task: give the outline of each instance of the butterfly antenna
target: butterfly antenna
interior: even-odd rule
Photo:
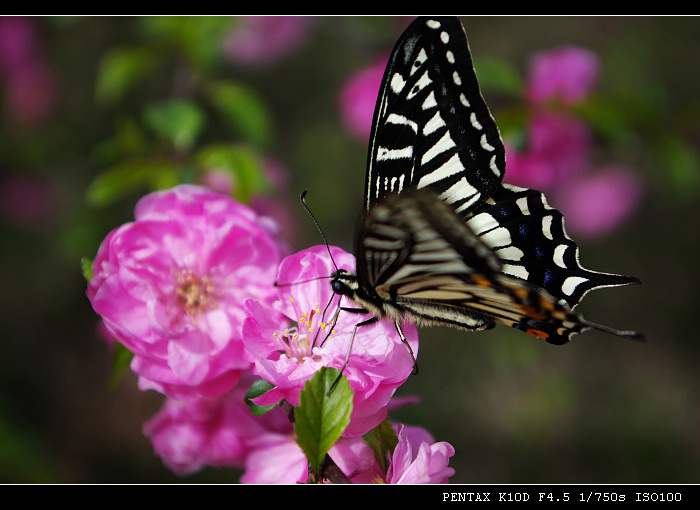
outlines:
[[[326,245],[330,257],[333,264],[337,271],[338,269],[337,265],[334,260],[328,243],[324,233],[320,226],[320,225],[308,206],[305,201],[305,197],[308,190],[304,189],[300,195],[300,199],[303,206],[315,224],[321,235],[325,245]]]

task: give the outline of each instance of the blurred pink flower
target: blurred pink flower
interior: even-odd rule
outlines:
[[[312,19],[304,16],[241,16],[240,24],[226,39],[224,43],[226,53],[230,61],[239,64],[266,64],[272,62],[297,50],[306,40]]]
[[[568,232],[590,239],[603,237],[609,234],[626,221],[639,207],[643,193],[642,186],[636,174],[628,168],[619,166],[606,166],[592,173],[574,178],[567,186],[560,189],[556,197],[556,204],[566,218],[566,227]]]
[[[55,80],[53,73],[43,61],[32,61],[16,68],[6,79],[6,99],[8,114],[24,128],[30,128],[38,126],[45,122],[53,109],[56,92]]]
[[[245,318],[244,301],[252,297],[262,303],[271,303],[275,296],[273,283],[281,256],[268,220],[264,221],[253,211],[230,198],[199,186],[183,185],[166,191],[152,193],[139,201],[135,209],[135,220],[110,232],[102,243],[93,262],[93,277],[88,285],[87,294],[95,310],[103,319],[110,334],[134,354],[131,367],[138,375],[140,389],[154,389],[172,397],[200,396],[217,396],[228,392],[251,365],[244,357],[240,329]]]
[[[144,434],[151,439],[155,452],[169,469],[180,476],[194,473],[205,467],[217,468],[221,467],[244,468],[247,457],[263,436],[270,434],[292,434],[293,429],[287,418],[278,407],[261,416],[253,416],[244,400],[245,393],[252,381],[251,376],[244,376],[233,390],[219,397],[209,398],[195,397],[184,400],[167,399],[159,412],[144,425]]]
[[[526,89],[526,96],[529,101],[535,103],[540,103],[548,101],[559,101],[565,104],[571,104],[581,101],[590,95],[595,87],[600,73],[600,63],[596,54],[585,48],[574,46],[565,46],[553,50],[538,52],[530,59],[528,70],[529,77]]]
[[[284,434],[267,433],[259,436],[255,446],[246,459],[245,471],[240,480],[243,484],[287,484],[306,483],[308,476],[308,463],[303,452],[296,442],[294,435]]]
[[[546,192],[552,204],[558,207],[565,215],[567,230],[570,234],[587,238],[603,237],[628,220],[640,202],[642,185],[632,170],[597,169],[593,159],[594,148],[591,130],[584,120],[576,116],[571,106],[586,99],[593,93],[600,73],[599,58],[592,52],[581,47],[567,46],[553,50],[537,53],[531,58],[525,94],[532,112],[525,129],[525,141],[520,148],[511,140],[505,140],[507,155],[507,171],[504,178],[505,182]],[[558,108],[550,108],[549,103],[559,103]]]
[[[592,143],[590,132],[587,125],[581,120],[565,113],[542,111],[536,111],[531,115],[526,128],[526,141],[524,150],[516,150],[511,143],[506,142],[507,158],[507,170],[504,179],[508,183],[525,187],[531,187],[543,191],[554,189],[566,184],[572,177],[580,174],[588,168]]]
[[[253,372],[276,387],[254,401],[260,405],[268,405],[285,399],[294,406],[298,405],[299,391],[318,369],[328,366],[340,369],[345,361],[354,326],[371,316],[341,312],[330,337],[324,341],[329,332],[338,297],[333,294],[328,277],[335,269],[325,246],[316,246],[285,258],[279,269],[278,281],[294,285],[278,287],[278,298],[273,307],[251,299],[247,304],[247,318],[243,327],[243,336],[250,361],[256,365]],[[344,372],[354,393],[354,405],[350,424],[344,435],[351,436],[364,434],[382,422],[386,417],[388,400],[413,371],[413,360],[407,347],[400,339],[392,321],[377,321],[376,323],[358,328],[354,340],[348,364]],[[354,272],[355,258],[338,248],[332,248],[333,257],[339,268]],[[403,332],[417,354],[417,331],[415,326],[406,324]],[[279,312],[284,316],[282,321],[273,311]],[[335,302],[324,311],[331,298]]]
[[[18,16],[0,16],[0,76],[7,74],[19,65],[21,65],[35,56],[35,30],[31,18]]]
[[[11,17],[2,16],[0,20],[0,81],[4,82],[6,108],[10,119],[17,122],[20,128],[33,128],[42,124],[52,111],[55,102],[56,90],[56,80],[53,72],[38,51],[34,22],[30,17]]]
[[[351,135],[363,141],[367,141],[370,135],[373,116],[381,82],[387,62],[389,57],[385,56],[377,59],[375,63],[350,77],[341,88],[339,99],[340,112],[341,120],[346,131]]]

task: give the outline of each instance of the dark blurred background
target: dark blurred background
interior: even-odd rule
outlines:
[[[181,479],[164,468],[141,429],[163,402],[159,393],[138,391],[130,371],[113,382],[111,348],[99,335],[98,320],[86,297],[80,258],[92,258],[106,233],[132,218],[135,201],[148,191],[186,180],[199,181],[197,148],[236,141],[236,157],[250,165],[252,177],[239,182],[241,200],[265,193],[273,205],[287,207],[285,230],[294,251],[320,243],[320,235],[298,204],[299,191],[309,188],[308,200],[331,242],[351,251],[353,229],[361,207],[367,142],[344,129],[338,92],[350,77],[387,55],[408,20],[404,18],[322,17],[296,21],[298,31],[269,54],[231,50],[245,24],[237,18],[37,17],[0,20],[0,195],[0,329],[0,483],[79,483],[236,482],[237,471],[208,469]],[[609,104],[611,130],[600,133],[601,158],[631,167],[643,186],[643,200],[627,220],[605,235],[579,239],[582,264],[591,269],[635,275],[643,285],[594,292],[578,307],[591,321],[644,332],[649,343],[639,344],[592,331],[561,348],[541,343],[503,327],[473,335],[445,329],[421,330],[420,371],[399,390],[401,395],[419,395],[421,403],[398,410],[394,419],[422,426],[455,447],[453,483],[697,483],[700,479],[700,387],[697,301],[700,281],[696,251],[700,245],[697,206],[700,191],[698,174],[700,19],[693,17],[462,17],[467,32],[485,97],[503,131],[519,101],[503,68],[524,77],[528,58],[536,52],[574,43],[596,52],[602,64],[598,92]],[[159,143],[169,135],[148,124],[148,109],[173,98],[184,98],[199,107],[206,120],[193,141],[176,154]],[[270,157],[283,178],[262,182],[258,173]],[[268,44],[281,34],[272,31],[261,38]]]

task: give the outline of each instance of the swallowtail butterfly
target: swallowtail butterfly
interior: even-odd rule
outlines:
[[[407,319],[421,326],[447,325],[467,330],[485,330],[502,323],[554,344],[565,344],[574,334],[593,329],[643,341],[642,335],[591,323],[573,310],[586,293],[597,288],[640,283],[636,278],[587,270],[580,265],[577,244],[565,233],[562,213],[549,206],[542,192],[501,183],[505,169],[505,152],[499,130],[480,92],[465,32],[458,18],[417,18],[405,31],[393,49],[381,84],[370,138],[363,213],[355,238],[356,275],[341,269],[331,275],[332,288],[375,316],[369,321],[391,317],[403,339],[400,324]]]

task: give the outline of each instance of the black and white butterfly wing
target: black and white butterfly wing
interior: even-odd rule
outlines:
[[[356,251],[358,259],[358,280],[360,288],[373,289],[374,295],[365,297],[376,303],[384,303],[379,313],[399,321],[405,319],[424,326],[446,325],[469,330],[489,329],[497,323],[508,325],[554,344],[565,344],[575,334],[592,328],[631,338],[638,338],[637,333],[615,330],[587,321],[565,303],[542,288],[504,273],[502,260],[452,209],[427,190],[410,190],[400,195],[390,195],[372,207],[361,223],[356,240]]]
[[[640,283],[637,278],[588,270],[579,263],[579,248],[566,232],[562,213],[548,204],[544,195],[536,190],[504,185],[492,197],[479,207],[472,209],[466,224],[488,245],[493,249],[503,264],[503,273],[525,280],[534,285],[547,290],[550,294],[574,308],[589,291],[599,288]]]
[[[565,233],[562,214],[549,206],[542,192],[501,184],[505,168],[505,152],[498,128],[481,94],[464,29],[457,18],[418,18],[408,27],[393,49],[380,89],[369,146],[364,215],[356,241],[358,293],[354,297],[374,306],[375,313],[397,319],[402,312],[422,324],[449,324],[468,329],[484,329],[499,321],[546,338],[553,343],[564,343],[574,333],[593,327],[624,336],[635,336],[590,323],[571,311],[586,293],[596,288],[638,283],[636,278],[591,271],[579,265],[577,244]],[[401,221],[390,218],[401,210]]]
[[[365,210],[388,194],[410,188],[430,188],[460,213],[491,197],[499,187],[505,167],[505,153],[498,129],[481,95],[464,29],[457,18],[418,18],[406,30],[396,44],[388,62],[377,101],[369,147],[365,196]]]

